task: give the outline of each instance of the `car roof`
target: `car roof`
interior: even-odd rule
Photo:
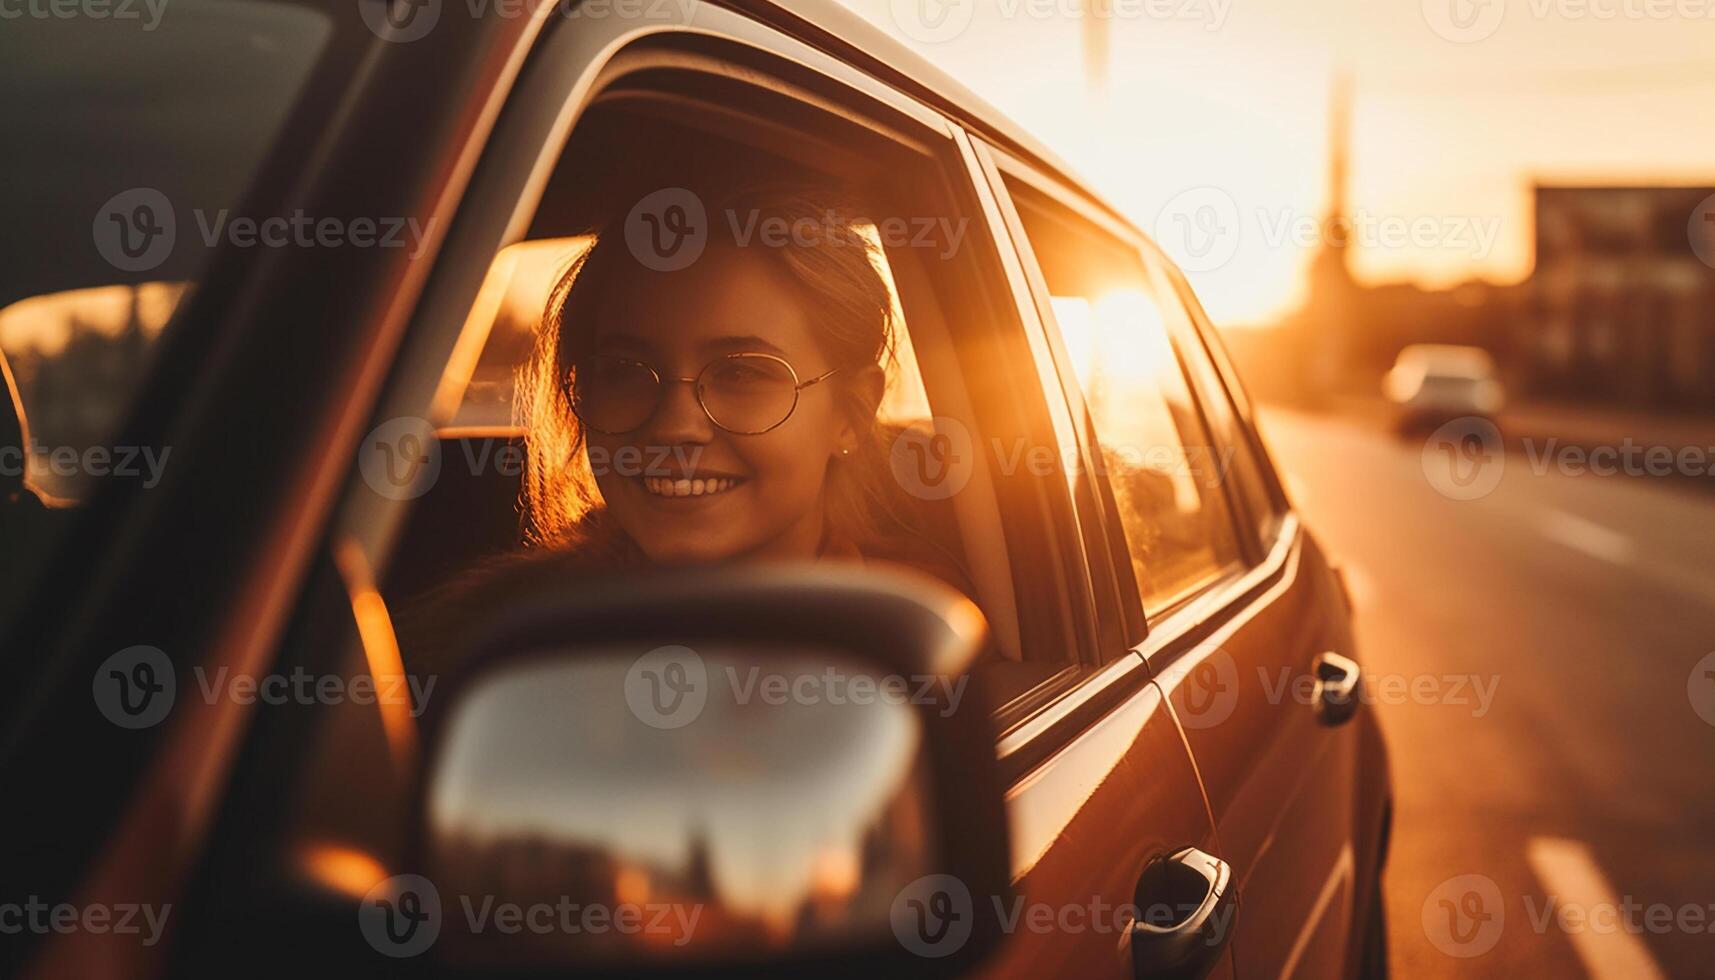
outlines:
[[[993,143],[1066,182],[1135,234],[1146,237],[1125,215],[1098,194],[1065,161],[1010,118],[928,60],[836,0],[792,0],[790,7],[779,0],[727,0],[732,6],[833,55],[932,106]]]

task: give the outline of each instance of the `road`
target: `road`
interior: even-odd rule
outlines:
[[[1520,454],[1474,458],[1451,480],[1445,455],[1356,422],[1271,411],[1261,422],[1296,504],[1351,582],[1363,663],[1374,677],[1402,678],[1391,697],[1378,687],[1376,703],[1393,760],[1397,813],[1386,888],[1396,976],[1709,976],[1715,969],[1715,496],[1649,477],[1571,475],[1545,460]]]

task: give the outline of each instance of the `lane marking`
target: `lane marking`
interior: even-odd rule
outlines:
[[[1629,980],[1655,980],[1666,976],[1641,938],[1623,927],[1598,930],[1592,920],[1592,909],[1618,910],[1622,904],[1596,862],[1589,848],[1583,842],[1559,838],[1534,837],[1527,840],[1526,853],[1527,861],[1548,892],[1548,898],[1559,906],[1582,910],[1586,920],[1582,928],[1564,931],[1589,975],[1595,980],[1622,978]]]
[[[1542,513],[1541,530],[1545,537],[1594,557],[1616,564],[1629,565],[1635,562],[1638,550],[1635,542],[1631,537],[1568,512],[1549,507]]]
[[[1660,586],[1684,593],[1704,602],[1715,604],[1715,577],[1666,561],[1642,562],[1640,548],[1633,537],[1565,511],[1549,507],[1539,513],[1539,529],[1545,538],[1600,560],[1632,569],[1638,575]]]

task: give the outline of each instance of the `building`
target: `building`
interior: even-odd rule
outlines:
[[[1534,190],[1536,263],[1529,290],[1530,316],[1521,319],[1515,343],[1519,372],[1531,391],[1544,395],[1663,409],[1715,409],[1715,187],[1538,186]]]

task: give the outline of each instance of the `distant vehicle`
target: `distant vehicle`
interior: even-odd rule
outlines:
[[[1504,387],[1495,375],[1495,364],[1488,352],[1480,348],[1456,345],[1417,344],[1404,347],[1384,380],[1384,393],[1396,408],[1395,426],[1402,434],[1428,430],[1461,418],[1494,419],[1505,403]]]

